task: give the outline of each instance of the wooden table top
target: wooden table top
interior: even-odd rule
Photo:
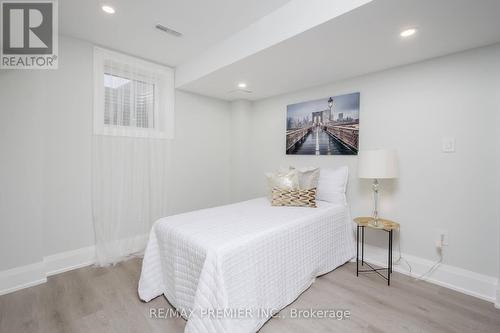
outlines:
[[[378,218],[379,227],[373,225],[374,218],[372,217],[356,217],[355,219],[354,217],[354,222],[360,226],[368,227],[376,229],[383,229],[388,231],[391,230],[399,229],[400,226],[399,223],[392,221],[386,219]]]

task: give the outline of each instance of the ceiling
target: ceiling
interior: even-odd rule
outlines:
[[[227,100],[246,99],[255,100],[420,61],[494,43],[500,42],[500,0],[334,0],[224,0],[60,0],[59,5],[59,33],[177,68],[177,73],[189,78],[175,83],[180,89]],[[153,28],[158,22],[184,34],[183,38],[177,38]],[[399,37],[400,30],[415,26],[418,30],[416,35],[406,39]],[[105,14],[101,9],[102,4],[112,5],[117,11],[114,15]],[[237,82],[246,82],[251,93],[236,89]],[[271,42],[273,35],[286,37]],[[258,48],[259,43],[266,46]]]
[[[182,85],[181,89],[228,100],[245,99],[255,100],[364,74],[424,60],[468,49],[500,42],[500,0],[375,0],[374,1],[241,60],[227,65],[200,78]],[[417,34],[407,39],[402,39],[398,33],[409,26],[418,28]],[[245,81],[252,93],[235,91],[238,81]]]
[[[93,43],[168,65],[175,66],[193,57],[213,44],[224,39],[285,4],[289,0],[123,0],[59,0],[59,29],[61,34],[89,41]],[[157,22],[185,34],[182,38],[177,38],[153,28]],[[109,15],[100,10],[103,4],[112,5],[116,10],[116,14]]]

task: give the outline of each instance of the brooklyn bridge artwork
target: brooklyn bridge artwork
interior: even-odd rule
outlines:
[[[360,92],[342,95],[288,105],[287,110],[286,143],[286,154],[295,155],[357,155],[358,150],[359,128],[359,116]]]

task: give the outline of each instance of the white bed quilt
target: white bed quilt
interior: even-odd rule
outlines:
[[[353,258],[355,254],[355,244],[352,225],[345,206],[318,201],[318,208],[284,207],[272,207],[265,197],[252,200],[173,216],[158,220],[152,228],[144,258],[138,291],[141,300],[148,301],[164,293],[171,304],[183,314],[190,314],[185,329],[186,333],[243,333],[256,332],[270,317],[270,310],[278,311],[292,302],[311,285],[316,276],[329,272]]]

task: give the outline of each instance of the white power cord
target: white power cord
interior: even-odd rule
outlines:
[[[440,257],[438,261],[433,264],[430,269],[425,272],[417,277],[413,277],[412,274],[412,267],[404,257],[402,257],[401,248],[401,244],[400,235],[398,232],[398,258],[395,262],[396,265],[400,264],[401,261],[405,261],[404,262],[408,267],[409,274],[408,274],[410,279],[413,279],[413,281],[419,281],[421,280],[426,281],[425,277],[431,274],[440,266],[443,261],[443,240],[442,238],[437,246],[439,250],[439,255]]]
[[[419,276],[415,278],[414,277],[414,281],[425,280],[424,276],[425,277],[430,274],[434,272],[440,265],[442,263],[443,257],[441,251],[440,252],[440,259],[426,272]]]

